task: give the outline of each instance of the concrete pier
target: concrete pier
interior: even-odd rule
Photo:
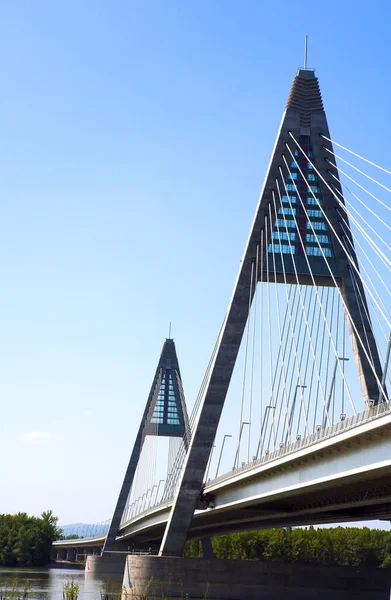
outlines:
[[[226,600],[315,600],[389,600],[391,575],[385,570],[378,569],[272,563],[255,561],[191,559],[172,557],[142,556],[129,555],[126,560],[123,586],[125,595],[138,598],[168,597],[173,600],[188,597],[193,599]]]
[[[90,574],[123,575],[124,571],[127,554],[120,552],[105,552],[100,556],[88,555],[86,559],[85,574]]]

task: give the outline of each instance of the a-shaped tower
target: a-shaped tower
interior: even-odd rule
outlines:
[[[328,125],[317,78],[313,70],[301,69],[294,78],[243,257],[232,297],[221,332],[203,396],[200,415],[190,444],[181,478],[160,550],[161,555],[181,555],[201,488],[206,468],[249,313],[249,309],[257,282],[261,281],[317,286],[339,287],[363,396],[366,406],[371,406],[387,396],[381,384],[382,370],[371,324],[348,218],[340,219],[338,198],[343,199],[338,170],[330,161],[333,152]]]
[[[189,433],[189,426],[186,406],[179,366],[174,340],[169,338],[165,340],[138,432],[111,522],[104,546],[103,552],[112,549],[117,535],[128,496],[132,486],[146,435],[185,438],[185,443]]]

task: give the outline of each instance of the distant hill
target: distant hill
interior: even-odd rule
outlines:
[[[58,529],[62,531],[62,535],[66,537],[70,535],[77,535],[80,537],[86,537],[97,536],[105,534],[107,531],[108,526],[107,523],[92,524],[82,523],[71,523],[73,524],[62,525],[58,525]]]

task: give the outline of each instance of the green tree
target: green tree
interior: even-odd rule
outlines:
[[[19,513],[15,515],[0,515],[0,565],[8,566],[25,565],[41,566],[49,563],[52,543],[59,537],[59,533],[57,529],[57,519],[51,511],[46,511],[39,517],[31,517],[24,513]]]
[[[255,531],[223,535],[212,538],[213,549],[217,558],[228,559],[258,560],[330,565],[353,566],[367,566],[387,568],[391,568],[391,532],[366,528],[348,527],[322,528],[315,529],[314,527],[292,529],[288,527],[284,529],[267,529]],[[202,556],[202,549],[199,541],[193,539],[186,547],[185,555],[191,557]]]

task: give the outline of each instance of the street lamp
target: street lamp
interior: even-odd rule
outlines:
[[[146,496],[147,492],[143,492],[145,493],[141,496],[141,503],[140,501],[141,511],[140,509],[138,514],[140,514],[142,512],[143,508],[142,509],[143,505],[143,501],[145,496]]]
[[[155,500],[155,504],[157,504],[157,501],[159,496],[159,492],[161,483],[164,483],[165,480],[160,480],[158,484],[157,489]]]
[[[285,445],[289,444],[288,443],[288,437],[290,437],[292,426],[294,414],[295,406],[296,402],[297,394],[299,388],[304,389],[308,386],[305,385],[297,384],[296,387],[292,403],[289,420],[288,423],[288,427],[285,440]]]
[[[275,406],[271,405],[267,405],[265,408],[265,413],[261,422],[261,431],[259,440],[257,448],[256,456],[258,459],[258,456],[262,455],[264,438],[264,430],[266,425],[266,421],[268,421],[268,417],[269,413],[267,411],[271,409],[275,410]]]
[[[152,491],[150,488],[149,488],[146,493],[146,497],[144,502],[142,511],[143,511],[144,513],[145,509],[147,502],[148,497],[148,493]]]
[[[214,448],[217,446],[214,444],[213,443],[212,447],[208,462],[206,471],[205,476],[205,482],[209,481],[208,480],[209,471],[212,459]]]
[[[151,505],[153,494],[154,489],[157,488],[157,484],[153,485],[153,486],[151,490],[151,493],[148,506],[147,505],[147,509],[149,509]]]
[[[248,422],[242,422],[240,430],[238,445],[235,457],[234,464],[234,468],[236,468],[238,464],[239,458],[240,446],[243,429],[244,425],[250,425],[250,423]]]
[[[142,497],[140,496],[139,496],[136,501],[135,503],[135,507],[133,516],[136,516],[138,514],[139,502],[140,501]]]
[[[169,475],[167,479],[166,490],[166,495],[170,496],[175,490],[176,485],[177,485],[178,478],[178,474],[181,470],[183,466],[178,465],[174,467],[172,471]]]
[[[390,357],[391,349],[391,332],[389,336],[388,342],[385,359],[383,368],[383,372],[381,381],[381,385],[379,391],[379,396],[378,401],[379,405],[382,400],[382,395],[384,395],[384,399],[387,400],[387,398],[385,395],[385,385],[388,367]]]
[[[336,357],[334,367],[333,374],[331,379],[330,390],[326,409],[324,412],[324,416],[322,426],[323,429],[325,429],[327,424],[328,419],[331,426],[332,424],[329,416],[329,412],[334,389],[335,385],[337,369],[339,361],[348,361],[350,358],[340,357]]]
[[[217,466],[216,471],[215,478],[217,478],[221,460],[224,447],[226,438],[232,438],[232,435],[230,434],[225,434],[223,440],[221,449]]]

